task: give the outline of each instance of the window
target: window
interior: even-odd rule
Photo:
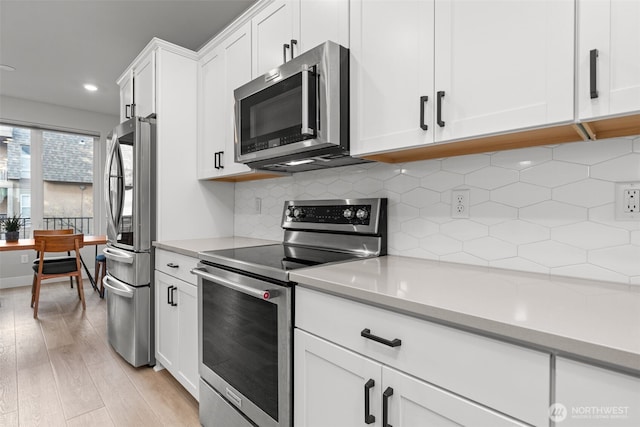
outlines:
[[[77,232],[92,234],[94,230],[94,188],[93,181],[95,136],[48,130],[4,125],[0,125],[0,197],[0,217],[18,214],[24,219],[20,237],[30,237],[33,228],[51,229],[72,228]]]

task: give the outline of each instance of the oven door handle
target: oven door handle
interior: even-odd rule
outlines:
[[[263,290],[233,282],[219,276],[207,272],[206,268],[200,267],[191,269],[191,273],[208,280],[213,281],[231,289],[236,290],[259,299],[268,300],[278,295],[278,291],[274,290]]]

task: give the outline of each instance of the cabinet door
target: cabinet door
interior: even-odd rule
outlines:
[[[583,0],[578,3],[578,31],[579,35],[578,54],[578,93],[579,119],[586,119],[610,115],[617,115],[640,110],[640,2],[624,0]],[[597,56],[592,59],[592,51],[597,51]],[[595,70],[591,70],[592,60]],[[592,96],[592,84],[595,92]]]
[[[391,394],[387,397],[388,419],[388,424],[397,427],[430,426],[452,427],[463,425],[492,426],[524,426],[528,425],[494,412],[482,406],[390,368],[382,367],[383,389],[384,394]]]
[[[133,103],[133,71],[129,70],[125,78],[119,82],[120,86],[120,121],[123,122],[130,118],[131,118],[131,106]]]
[[[251,24],[247,23],[224,41],[221,49],[225,59],[225,92],[223,97],[224,107],[223,116],[225,120],[224,151],[220,159],[222,175],[236,175],[252,170],[244,164],[235,162],[235,117],[234,110],[235,102],[234,93],[235,89],[251,80]]]
[[[155,52],[151,52],[145,59],[134,68],[134,84],[133,88],[134,92],[135,116],[146,117],[150,114],[155,113]]]
[[[295,38],[293,35],[293,17],[291,0],[277,0],[257,14],[252,20],[252,36],[253,78],[257,77],[278,66],[290,59],[291,52],[290,48],[291,40]],[[289,49],[284,47],[289,44]]]
[[[198,366],[198,321],[197,286],[192,285],[178,280],[178,289],[175,302],[177,304],[179,333],[179,344],[178,353],[179,367],[177,376],[181,384],[198,400],[198,388],[199,381]]]
[[[630,376],[566,359],[556,358],[556,402],[553,406],[552,414],[557,426],[568,427],[597,427],[607,425],[619,427],[640,426],[640,378]]]
[[[356,426],[381,425],[380,401],[381,391],[381,365],[359,355],[297,329],[294,329],[294,425],[299,427]],[[369,398],[371,414],[375,417],[375,424],[365,424],[365,391]],[[367,391],[364,384],[373,379],[373,384]]]
[[[329,40],[333,41],[349,49],[349,0],[299,0],[293,2],[294,10],[294,33],[299,36],[298,43],[293,49],[294,57]]]
[[[574,2],[553,0],[541,1],[506,1],[502,0],[470,1],[437,0],[435,11],[435,92],[442,93],[440,122],[435,124],[435,141],[446,141],[573,120],[574,50]]]
[[[373,1],[351,0],[351,50],[351,118],[352,128],[350,141],[352,153],[356,155],[390,150],[429,143],[433,141],[434,126],[432,122],[434,101],[433,92],[433,44],[434,5],[431,0],[407,1]]]
[[[178,280],[174,278],[156,270],[155,275],[155,329],[156,351],[156,359],[166,368],[170,370],[175,369],[178,363],[178,339],[179,335],[178,322],[178,313],[175,307],[170,304],[173,292],[174,298],[177,293],[173,288],[177,286]]]
[[[197,152],[197,167],[198,179],[209,179],[217,176],[221,173],[221,169],[217,168],[217,153],[225,151],[226,121],[230,113],[225,111],[225,67],[224,52],[218,47],[200,60],[199,67],[199,86],[198,95],[199,113]]]

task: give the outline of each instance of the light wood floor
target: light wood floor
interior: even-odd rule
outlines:
[[[160,426],[199,426],[197,401],[166,371],[155,372],[150,367],[132,368],[108,345],[106,323],[106,302],[85,283],[86,312],[83,312],[76,290],[69,287],[69,281],[57,283],[44,283],[41,292],[38,319],[34,319],[30,303],[30,286],[0,290],[0,426]]]

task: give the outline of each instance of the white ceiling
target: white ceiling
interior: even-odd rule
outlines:
[[[0,64],[10,65],[17,70],[10,72],[0,70],[0,95],[8,96],[114,115],[119,115],[119,91],[116,80],[152,38],[156,37],[193,50],[199,49],[218,32],[255,2],[255,0],[139,0],[131,1],[109,0],[44,0],[0,0]],[[83,88],[84,83],[93,83],[100,88],[92,94]]]

